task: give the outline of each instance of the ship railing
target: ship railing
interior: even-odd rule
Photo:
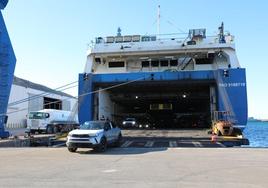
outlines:
[[[115,36],[99,37],[95,38],[95,42],[92,42],[92,47],[96,44],[104,44],[121,43],[140,42],[151,42],[158,41],[162,42],[171,41],[176,41],[184,43],[186,43],[189,41],[194,40],[198,43],[205,43],[209,44],[214,43],[219,43],[219,37],[220,36],[216,35],[207,36],[203,38],[190,38],[188,33],[170,33],[170,34],[150,35],[133,35]],[[233,43],[234,41],[234,36],[227,34],[225,37],[226,43]]]

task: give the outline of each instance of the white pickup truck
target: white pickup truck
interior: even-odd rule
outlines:
[[[45,109],[43,110],[30,112],[27,116],[27,128],[29,132],[33,133],[38,131],[39,132],[45,132],[49,134],[56,133],[64,130],[67,131],[71,130],[79,126],[77,115],[72,113],[71,111],[67,111],[50,109]]]
[[[67,147],[70,152],[75,152],[79,148],[92,148],[97,151],[102,152],[106,151],[107,145],[109,145],[114,144],[118,146],[120,145],[122,137],[121,131],[113,122],[107,121],[88,121],[81,125],[80,124],[80,128],[72,131],[68,134],[66,143]]]

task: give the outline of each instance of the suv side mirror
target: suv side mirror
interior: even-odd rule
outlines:
[[[109,129],[108,125],[107,127],[106,125],[104,128],[104,131],[108,131]]]

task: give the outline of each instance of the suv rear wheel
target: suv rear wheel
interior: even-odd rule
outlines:
[[[120,133],[115,143],[116,146],[119,147],[121,146],[122,138],[122,134]]]

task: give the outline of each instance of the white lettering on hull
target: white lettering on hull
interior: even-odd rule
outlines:
[[[243,83],[238,82],[234,83],[219,83],[218,86],[221,87],[245,87],[246,85],[246,83]]]

